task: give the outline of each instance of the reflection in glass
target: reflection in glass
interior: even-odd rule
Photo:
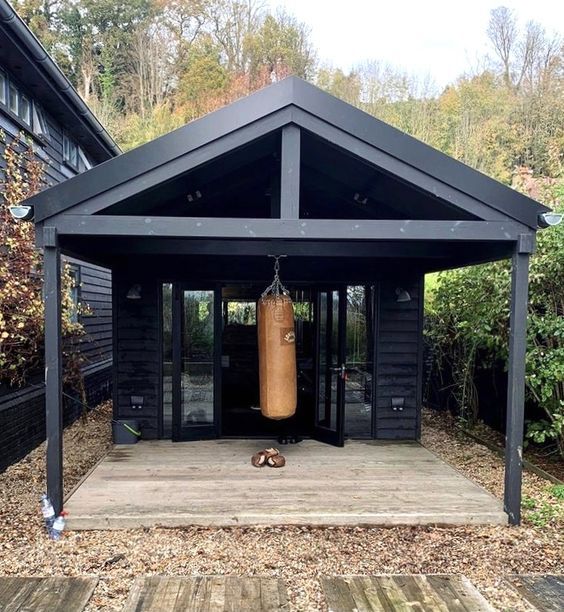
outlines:
[[[170,438],[172,434],[172,283],[164,283],[162,286],[162,349],[163,369],[162,373],[163,383],[163,396],[162,401],[163,409],[162,424],[163,432],[163,437]]]
[[[334,430],[336,426],[337,402],[337,385],[339,372],[338,367],[338,331],[339,309],[339,291],[328,292],[322,291],[320,295],[319,324],[319,388],[318,411],[318,424],[323,427]]]
[[[347,375],[345,386],[345,435],[352,437],[371,437],[372,403],[373,341],[372,314],[372,298],[373,288],[366,286],[348,286],[347,291],[346,353]]]
[[[183,290],[182,354],[181,367],[181,426],[210,425],[214,423],[213,397],[214,331],[213,317],[214,297],[214,291]]]

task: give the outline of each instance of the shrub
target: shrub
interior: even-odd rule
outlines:
[[[0,190],[2,194],[0,205],[0,383],[15,387],[23,385],[30,373],[42,367],[44,342],[43,338],[42,255],[35,247],[34,223],[14,220],[9,211],[9,207],[36,193],[46,186],[43,164],[37,158],[30,143],[21,136],[8,141],[2,133],[1,144],[4,148],[3,156],[5,164],[0,177]],[[62,335],[70,338],[82,332],[82,325],[72,322],[71,317],[74,308],[70,291],[72,280],[67,266],[63,265],[62,274]],[[67,375],[76,379],[79,357],[71,343],[67,341],[64,353]]]
[[[445,369],[452,372],[454,383],[452,393],[462,417],[471,423],[477,417],[478,403],[474,379],[476,367],[492,368],[499,362],[507,363],[510,283],[510,266],[508,261],[489,264],[440,273],[428,313],[426,333],[435,349],[435,376]],[[528,396],[543,412],[544,418],[528,422],[526,437],[537,443],[553,442],[564,458],[564,224],[538,233],[537,251],[531,259],[530,276],[526,386]],[[534,183],[536,197],[548,202],[557,210],[564,211],[564,181],[546,179],[540,184]],[[526,192],[526,185],[518,184]]]

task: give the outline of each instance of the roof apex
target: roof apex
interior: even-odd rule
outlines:
[[[36,206],[36,220],[40,221],[119,186],[135,180],[149,173],[154,176],[158,168],[174,164],[180,158],[210,144],[229,137],[234,141],[237,134],[248,133],[248,142],[260,136],[259,125],[264,124],[273,131],[285,124],[293,122],[323,138],[323,126],[330,127],[370,146],[373,150],[396,160],[420,175],[426,175],[427,184],[445,185],[510,218],[536,229],[538,214],[549,209],[535,201],[404,133],[359,109],[333,96],[298,77],[290,76],[143,145],[31,198],[29,202]],[[362,157],[359,153],[350,149],[353,154]]]

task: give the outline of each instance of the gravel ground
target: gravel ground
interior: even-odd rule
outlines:
[[[200,574],[239,574],[283,577],[286,581],[293,610],[325,610],[317,577],[323,574],[428,573],[461,573],[467,575],[499,610],[526,610],[511,590],[505,588],[500,580],[505,573],[564,572],[563,510],[547,482],[525,472],[524,491],[528,506],[523,527],[391,528],[322,528],[142,529],[114,532],[98,531],[67,533],[61,542],[54,543],[47,539],[42,527],[38,499],[44,487],[44,445],[0,475],[0,575],[93,575],[101,578],[90,603],[89,610],[120,610],[135,576],[155,574],[189,575]],[[502,492],[503,462],[490,451],[458,434],[453,422],[444,415],[425,413],[423,444],[497,496]],[[110,443],[110,406],[106,404],[65,430],[65,470],[67,491],[103,456]]]

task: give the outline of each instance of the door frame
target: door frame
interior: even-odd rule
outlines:
[[[315,392],[314,421],[312,431],[312,438],[335,446],[344,447],[345,403],[345,373],[341,372],[337,377],[335,428],[331,429],[320,424],[319,414],[320,390],[320,370],[321,348],[320,344],[321,336],[321,294],[325,292],[331,295],[331,302],[333,298],[332,293],[337,291],[339,296],[337,329],[337,367],[340,371],[346,364],[346,324],[347,302],[347,285],[336,285],[331,287],[323,286],[316,287],[315,306],[314,312],[315,324]],[[328,364],[324,373],[331,384],[330,367]],[[330,350],[329,345],[326,341],[326,360]],[[329,327],[327,332],[329,336]],[[325,387],[327,390],[327,381]]]
[[[171,436],[173,441],[184,441],[210,439],[219,438],[221,430],[221,338],[222,330],[221,307],[221,284],[205,284],[185,282],[172,282],[172,432]],[[213,424],[199,425],[183,428],[181,424],[182,396],[181,380],[182,368],[182,346],[184,318],[183,313],[184,303],[182,298],[184,291],[213,291],[213,334],[213,410],[214,420]]]

